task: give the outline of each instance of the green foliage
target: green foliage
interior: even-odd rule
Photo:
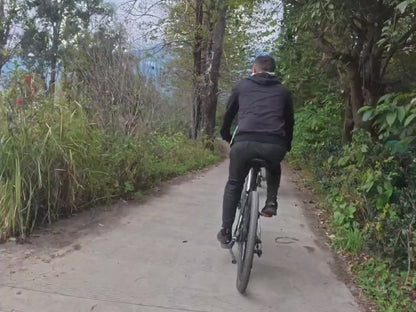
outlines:
[[[321,165],[332,155],[336,155],[341,148],[342,126],[342,119],[341,108],[342,106],[337,98],[329,94],[328,96],[320,101],[317,99],[306,102],[304,106],[297,111],[295,119],[296,126],[296,130],[294,134],[294,144],[291,152],[289,156],[293,163],[302,168],[306,162],[309,168],[313,168],[314,172],[319,180],[324,184],[328,182],[325,172],[328,168]]]
[[[335,248],[340,251],[357,255],[364,251],[381,256],[389,263],[371,261],[357,267],[358,282],[377,303],[382,311],[416,311],[415,303],[409,298],[414,298],[415,239],[416,203],[416,183],[415,142],[407,139],[414,136],[414,94],[395,94],[383,97],[377,107],[366,107],[361,110],[364,120],[374,120],[373,135],[363,130],[356,130],[351,143],[342,147],[340,143],[333,145],[341,139],[340,119],[337,123],[330,116],[336,116],[340,109],[334,102],[328,101],[327,105],[319,106],[306,105],[297,112],[296,117],[297,125],[293,150],[290,156],[292,163],[312,171],[322,184],[321,189],[327,193],[327,201],[332,211],[331,228],[333,233],[330,237]]]
[[[300,2],[288,0],[284,6],[284,24],[279,46],[279,68],[287,83],[293,91],[297,100],[296,129],[291,161],[300,167],[310,169],[321,184],[321,188],[327,195],[327,201],[333,214],[331,220],[332,238],[335,249],[359,255],[362,250],[389,260],[389,266],[376,264],[361,268],[365,273],[359,281],[379,302],[383,311],[415,311],[414,303],[407,298],[415,294],[410,292],[411,283],[404,285],[408,275],[410,283],[415,266],[414,244],[416,201],[415,136],[416,128],[414,63],[415,1],[341,1],[337,0]],[[324,99],[334,98],[339,88],[344,96],[345,105],[320,105]],[[342,106],[345,106],[345,138],[349,138],[350,129],[354,129],[351,142],[342,147]],[[383,96],[387,90],[394,93]],[[357,113],[362,104],[367,105]],[[337,113],[337,123],[332,117]]]
[[[362,250],[364,246],[364,237],[362,232],[359,227],[359,223],[355,219],[356,208],[353,204],[346,202],[342,196],[333,190],[331,196],[330,194],[327,198],[328,203],[333,207],[334,211],[331,223],[335,233],[333,244],[335,248],[344,252],[355,254],[359,254]]]
[[[322,56],[315,48],[312,36],[308,33],[299,33],[295,35],[294,30],[295,27],[288,23],[283,30],[283,34],[279,38],[276,56],[276,61],[277,69],[287,87],[292,90],[296,106],[310,105],[332,96],[327,94],[335,94],[337,86],[336,73],[332,64],[322,62]]]
[[[21,22],[22,16],[22,11],[23,1],[19,0],[2,0],[0,4],[0,69],[0,73],[2,68],[9,59],[13,57],[16,52],[16,48],[18,45],[18,39],[14,34],[15,30]]]
[[[373,250],[390,256],[394,255],[395,246],[394,239],[399,234],[398,229],[394,230],[390,226],[387,232],[386,225],[398,217],[395,202],[404,178],[400,164],[387,147],[379,143],[373,142],[371,136],[367,133],[363,131],[356,133],[352,143],[344,148],[342,155],[336,160],[332,158],[328,164],[333,170],[333,190],[339,197],[342,204],[354,205],[355,209],[354,221],[359,223],[367,238],[367,245],[372,246]],[[336,203],[333,205],[335,213],[343,206]]]
[[[379,103],[376,107],[363,107],[360,111],[362,114],[364,122],[365,121],[371,120],[377,129],[378,135],[378,139],[386,144],[396,153],[402,154],[407,152],[416,146],[415,142],[416,136],[416,98],[415,94],[388,94],[380,98]]]
[[[380,98],[380,104],[374,108],[364,107],[361,111],[363,118],[374,121],[378,136],[377,146],[382,146],[381,152],[378,156],[380,160],[376,165],[378,176],[367,175],[367,184],[363,186],[368,196],[376,198],[373,202],[375,207],[380,213],[376,222],[369,222],[368,227],[370,237],[375,237],[378,249],[393,258],[395,264],[409,269],[414,266],[413,251],[413,234],[416,229],[414,224],[416,218],[415,183],[416,175],[415,156],[416,144],[415,140],[416,130],[415,118],[416,112],[414,94],[390,94]]]
[[[371,259],[361,264],[354,266],[353,270],[358,276],[358,282],[364,290],[366,294],[373,298],[377,304],[381,312],[416,312],[416,303],[410,298],[414,298],[416,286],[415,280],[416,282],[415,276],[409,276],[405,273],[395,270],[388,262],[384,262]]]
[[[101,27],[105,27],[105,19],[111,19],[112,13],[111,9],[103,4],[103,0],[68,0],[60,2],[48,0],[42,1],[30,0],[25,2],[23,7],[26,12],[26,16],[23,20],[23,33],[20,41],[21,47],[20,56],[28,68],[33,71],[44,77],[51,75],[51,83],[55,83],[56,73],[60,66],[58,62],[63,60],[64,55],[67,51],[77,47],[78,40],[93,30],[91,26],[92,22],[99,17],[101,20]]]
[[[376,128],[377,140],[369,133],[363,130],[355,132],[352,142],[337,153],[333,153],[326,163],[319,164],[319,156],[317,166],[326,170],[319,170],[331,183],[327,185],[330,193],[328,200],[334,209],[333,226],[338,237],[337,245],[346,250],[351,232],[356,233],[362,231],[366,238],[366,245],[374,251],[394,259],[393,263],[404,268],[413,266],[413,251],[410,247],[413,243],[414,220],[416,219],[415,210],[414,192],[416,175],[414,158],[415,144],[413,139],[415,130],[413,117],[414,113],[414,95],[389,95],[382,98],[379,105],[375,107],[366,107],[361,110],[364,120],[373,120]],[[304,147],[298,156],[311,158]],[[309,125],[314,125],[314,120],[310,115],[304,120],[309,120]],[[302,142],[307,142],[310,146],[317,143],[303,138]],[[300,131],[307,133],[313,133],[311,129],[305,130],[301,126]],[[326,156],[328,152],[317,150],[317,153]],[[322,138],[317,137],[321,143],[326,141]],[[295,151],[300,147],[294,146]]]
[[[219,159],[218,155],[203,148],[202,144],[189,141],[182,133],[170,136],[148,131],[134,136],[127,136],[122,132],[107,132],[90,121],[83,108],[75,103],[61,100],[54,103],[46,96],[24,97],[25,88],[20,88],[18,82],[21,78],[17,75],[15,84],[11,83],[12,88],[0,97],[0,239],[10,235],[26,235],[32,230],[35,224],[54,221],[63,215],[68,215],[98,202],[107,201],[115,197],[129,198],[137,189],[146,189],[167,178],[213,163]],[[16,101],[23,97],[23,102]]]

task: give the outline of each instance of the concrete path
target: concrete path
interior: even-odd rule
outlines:
[[[151,198],[144,203],[133,206],[129,204],[119,212],[110,212],[111,216],[85,224],[86,212],[83,217],[84,227],[77,230],[72,222],[79,223],[76,218],[58,223],[61,234],[40,234],[31,245],[17,245],[11,242],[0,246],[0,312],[66,312],[89,311],[130,312],[136,311],[151,312],[183,311],[202,312],[214,311],[247,312],[259,311],[300,312],[358,312],[359,308],[349,290],[335,275],[330,268],[333,258],[329,251],[317,242],[317,238],[309,228],[296,187],[284,175],[280,195],[280,207],[278,218],[263,219],[263,257],[254,259],[254,265],[246,296],[240,295],[235,288],[236,266],[232,264],[228,251],[219,248],[216,237],[220,223],[222,194],[229,164],[225,162],[184,182],[170,186],[162,195]],[[264,188],[260,194],[264,202]]]

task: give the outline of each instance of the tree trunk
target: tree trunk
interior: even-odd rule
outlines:
[[[368,41],[364,47],[360,55],[360,66],[364,93],[363,93],[365,105],[376,106],[379,98],[384,93],[384,87],[381,81],[381,66],[382,50],[377,43],[381,39],[382,31],[380,26],[369,25],[367,32]]]
[[[202,101],[201,97],[203,80],[202,77],[202,51],[203,39],[202,35],[203,13],[203,0],[196,0],[196,29],[194,39],[193,55],[194,61],[193,89],[194,91],[193,95],[192,110],[192,122],[191,137],[196,140],[199,136],[200,131],[202,122],[202,113],[201,109],[202,105]]]
[[[58,58],[57,60],[60,32],[61,23],[59,22],[54,25],[53,30],[52,46],[51,51],[52,52],[51,59],[51,76],[49,86],[49,92],[52,94],[56,93],[55,92],[56,80],[57,72],[57,68]]]
[[[52,94],[56,93],[55,92],[56,79],[57,71],[57,61],[56,56],[53,56],[51,60],[51,76],[49,84],[49,92]]]
[[[352,137],[354,128],[354,123],[352,110],[351,103],[351,98],[349,94],[347,102],[345,106],[344,115],[344,130],[343,139],[344,143],[348,143],[352,141]]]
[[[361,115],[358,114],[358,110],[364,105],[364,98],[362,90],[361,78],[359,73],[358,66],[356,66],[355,62],[350,62],[352,63],[348,64],[346,70],[348,75],[350,94],[350,102],[351,106],[352,118],[354,125],[354,129],[363,128],[363,124],[362,120]]]
[[[204,103],[203,133],[210,139],[214,138],[215,132],[216,114],[218,95],[218,84],[220,73],[220,67],[222,55],[226,23],[226,15],[228,8],[228,1],[218,1],[216,24],[215,24],[212,35],[212,49],[210,57],[210,61],[209,70],[207,74],[208,81],[207,82],[207,91]]]

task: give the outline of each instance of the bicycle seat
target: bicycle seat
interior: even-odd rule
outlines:
[[[255,158],[250,161],[250,166],[253,167],[259,168],[263,167],[267,167],[268,165],[267,161],[263,159],[257,158]]]

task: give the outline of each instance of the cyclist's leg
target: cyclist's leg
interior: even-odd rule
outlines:
[[[267,168],[266,171],[267,191],[267,201],[274,202],[278,201],[277,200],[277,196],[279,187],[280,187],[281,173],[281,166],[279,161],[279,164],[273,168]]]
[[[283,159],[286,153],[286,147],[277,144],[259,143],[257,151],[258,151],[260,157],[264,159],[268,162],[269,166],[266,171],[267,191],[267,197],[266,201],[265,208],[270,206],[271,211],[271,215],[276,214],[277,204],[277,195],[280,184],[281,172],[281,167],[280,163]]]
[[[234,221],[237,206],[240,199],[245,178],[249,171],[248,163],[253,157],[253,151],[249,147],[249,142],[235,142],[231,148],[230,156],[229,175],[227,183],[225,187],[223,199],[223,204],[222,227],[225,228],[231,228]]]

